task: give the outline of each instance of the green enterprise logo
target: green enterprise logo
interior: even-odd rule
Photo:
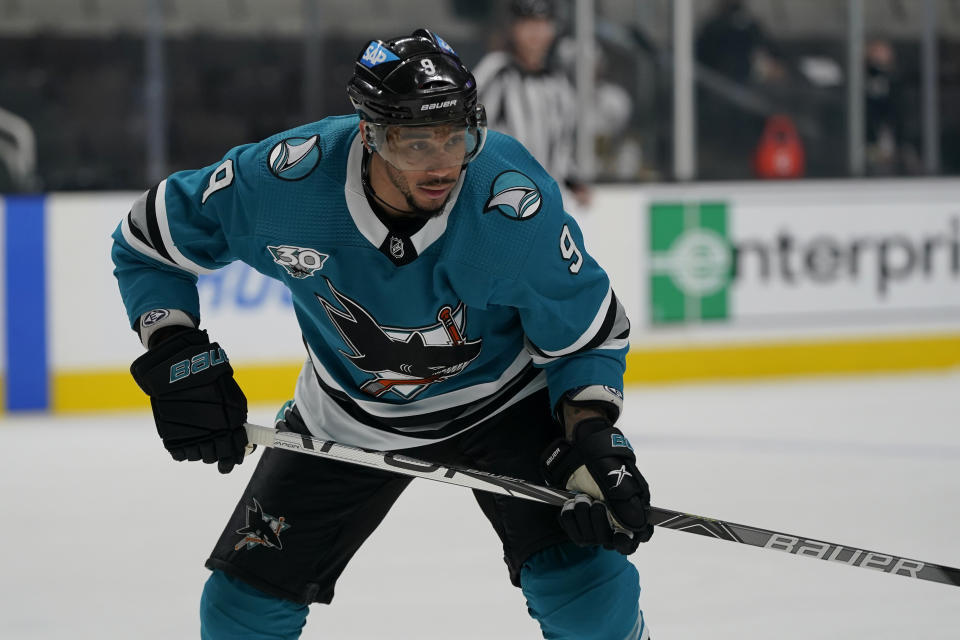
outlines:
[[[728,237],[727,203],[653,203],[650,207],[650,287],[651,321],[654,325],[728,318],[729,288],[733,271],[733,249]]]

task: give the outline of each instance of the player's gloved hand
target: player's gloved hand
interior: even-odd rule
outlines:
[[[233,370],[218,343],[210,343],[206,331],[184,327],[163,337],[154,345],[131,365],[131,373],[142,390],[149,395],[157,430],[166,448],[175,460],[201,460],[206,463],[217,462],[220,473],[227,473],[243,461],[247,437],[244,429],[247,413],[246,397],[233,378]]]
[[[606,417],[596,416],[579,421],[571,430],[572,440],[558,439],[547,448],[542,457],[546,478],[551,484],[584,494],[568,501],[562,508],[560,518],[561,525],[574,542],[581,545],[597,544],[627,555],[635,551],[640,542],[647,542],[653,534],[653,527],[647,520],[650,497],[648,484],[635,466],[635,455],[623,434]]]

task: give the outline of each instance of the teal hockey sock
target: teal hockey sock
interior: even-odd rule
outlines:
[[[521,588],[527,600],[528,612],[540,625],[544,639],[551,640],[646,640],[649,636],[639,605],[640,588],[637,570],[627,558],[618,552],[597,547],[579,547],[571,543],[549,548],[534,555],[523,566],[521,572]]]
[[[204,586],[200,604],[201,640],[295,640],[299,638],[309,610],[308,606],[271,596],[218,570],[214,570]]]

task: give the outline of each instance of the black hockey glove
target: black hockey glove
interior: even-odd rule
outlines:
[[[650,498],[648,484],[635,466],[635,456],[625,437],[607,418],[596,416],[581,421],[572,428],[572,442],[562,439],[555,440],[543,454],[542,460],[547,480],[550,484],[583,494],[568,501],[561,510],[560,523],[572,540],[579,545],[600,545],[627,555],[634,552],[640,543],[648,541],[653,533],[653,526],[646,521]]]
[[[227,473],[243,461],[247,439],[244,427],[247,414],[246,397],[233,378],[233,371],[224,352],[217,343],[210,343],[206,331],[186,327],[164,337],[131,365],[131,373],[142,390],[149,395],[157,430],[166,448],[175,460],[201,460],[206,463],[217,462],[220,473]]]

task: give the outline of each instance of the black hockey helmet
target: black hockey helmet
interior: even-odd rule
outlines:
[[[476,81],[449,44],[427,29],[420,28],[410,35],[387,40],[373,40],[359,53],[354,68],[354,73],[347,86],[347,93],[358,114],[366,123],[366,140],[372,149],[382,153],[388,126],[430,126],[443,123],[464,124],[466,143],[463,165],[478,155],[486,138],[486,116],[482,105],[478,104]]]
[[[515,19],[520,18],[537,18],[556,19],[556,8],[555,3],[551,0],[512,0],[510,6],[510,13]]]

